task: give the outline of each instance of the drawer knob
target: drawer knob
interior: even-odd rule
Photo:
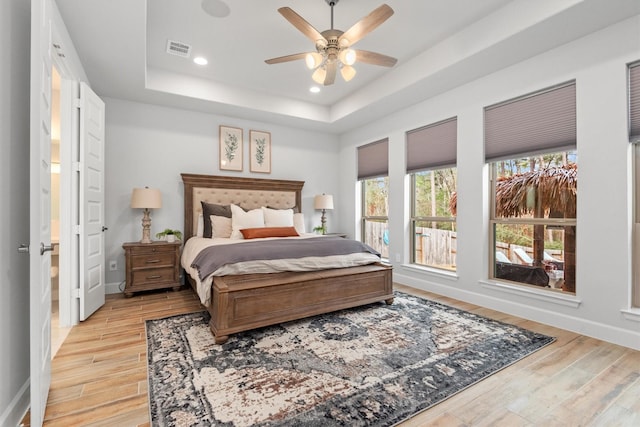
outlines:
[[[154,259],[152,260],[148,260],[145,262],[149,264],[156,263],[157,263],[161,261],[158,259]]]
[[[147,279],[157,279],[163,277],[160,275],[150,275],[152,276],[147,276]]]

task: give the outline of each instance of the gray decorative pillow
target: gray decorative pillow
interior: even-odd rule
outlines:
[[[224,217],[231,218],[232,216],[230,205],[220,205],[206,202],[202,201],[201,203],[203,212],[204,223],[203,232],[203,237],[208,238],[212,238],[212,227],[210,219],[210,215],[220,216]]]

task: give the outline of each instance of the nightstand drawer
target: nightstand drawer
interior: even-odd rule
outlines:
[[[152,256],[157,254],[168,253],[174,253],[175,249],[174,245],[170,245],[166,244],[165,245],[151,244],[142,244],[137,246],[132,246],[129,248],[131,255],[145,255]]]
[[[131,257],[131,268],[135,269],[139,268],[154,267],[160,267],[167,266],[172,267],[174,263],[175,253],[173,252],[157,252],[159,253],[143,254],[133,254]]]
[[[132,272],[132,286],[135,287],[135,286],[143,283],[148,284],[154,284],[161,283],[165,282],[170,283],[175,281],[175,274],[176,270],[170,266],[164,268],[146,269],[138,270]]]

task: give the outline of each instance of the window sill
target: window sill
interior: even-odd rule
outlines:
[[[640,308],[630,308],[628,309],[622,309],[621,312],[626,319],[631,321],[640,322]]]
[[[449,280],[454,281],[458,281],[458,276],[456,272],[439,269],[419,265],[415,264],[401,264],[401,267],[406,270],[410,270],[422,273],[426,273],[430,275]]]
[[[485,288],[521,296],[545,302],[573,308],[577,308],[582,304],[581,300],[574,296],[570,296],[551,291],[529,288],[525,286],[513,285],[501,282],[480,280],[480,284]]]

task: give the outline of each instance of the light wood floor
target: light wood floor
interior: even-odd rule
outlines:
[[[544,325],[396,284],[396,289],[442,302],[449,305],[556,337],[556,342],[407,421],[401,426],[640,426],[640,352]],[[52,382],[45,417],[45,426],[149,426],[147,387],[145,320],[200,310],[199,302],[190,289],[178,292],[147,293],[127,299],[120,295],[108,295],[106,304],[87,321],[73,328],[52,362]]]

